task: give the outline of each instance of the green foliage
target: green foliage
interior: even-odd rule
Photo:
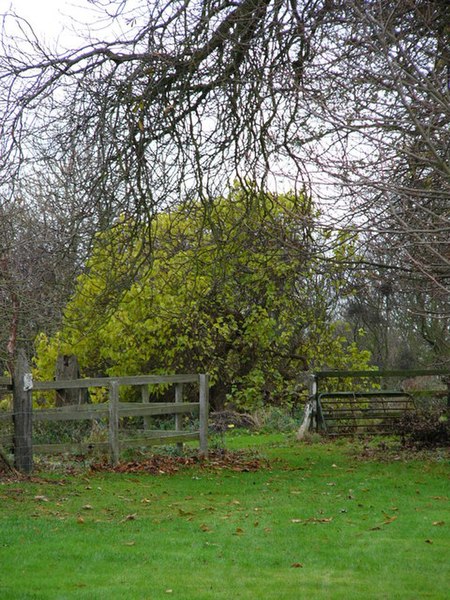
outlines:
[[[256,418],[260,426],[260,430],[265,433],[276,433],[280,432],[285,433],[291,433],[297,429],[299,424],[302,421],[299,414],[295,419],[292,413],[284,409],[285,408],[274,406],[276,407],[267,407],[257,412]]]
[[[298,384],[298,374],[308,368],[366,368],[371,355],[336,333],[330,317],[343,290],[346,258],[353,254],[352,241],[340,244],[334,261],[330,261],[329,240],[313,228],[318,212],[308,197],[289,193],[281,196],[246,191],[235,185],[226,198],[217,198],[207,206],[191,204],[157,216],[146,230],[139,230],[139,239],[134,224],[122,220],[111,230],[99,236],[85,274],[79,278],[75,294],[66,308],[63,329],[50,340],[42,336],[37,340],[36,367],[39,377],[52,378],[57,353],[76,353],[84,375],[122,375],[144,373],[207,372],[211,375],[213,405],[219,408],[228,403],[250,411],[266,404],[288,405]]]

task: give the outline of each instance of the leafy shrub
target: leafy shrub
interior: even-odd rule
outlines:
[[[284,433],[288,433],[296,430],[301,422],[300,418],[296,419],[289,410],[278,407],[267,407],[263,410],[257,412],[257,419],[260,425],[261,430],[267,433],[276,433],[280,432]]]
[[[286,406],[298,397],[298,374],[310,367],[367,369],[371,353],[360,348],[333,321],[333,305],[340,302],[342,287],[345,283],[348,259],[355,256],[354,235],[339,233],[333,243],[329,233],[310,230],[321,213],[306,194],[263,194],[247,182],[244,188],[232,186],[228,195],[210,199],[207,228],[202,203],[179,203],[177,210],[159,213],[146,229],[124,218],[97,237],[83,275],[78,278],[74,294],[66,306],[61,330],[49,338],[43,332],[36,338],[35,379],[53,380],[58,354],[73,354],[77,356],[83,376],[184,373],[210,373],[211,406],[218,410],[227,405],[245,412],[257,410],[268,404]],[[334,261],[328,252],[322,257],[315,251],[322,245],[328,248],[335,244]],[[305,246],[302,252],[289,252],[293,242],[301,237]],[[152,386],[152,393],[163,397],[168,388]],[[151,265],[139,259],[147,252],[152,253]],[[41,401],[51,407],[52,397],[48,392]],[[122,389],[121,396],[133,397],[132,392]],[[321,272],[321,285],[316,285],[318,268]],[[91,392],[91,401],[97,403],[97,392]],[[321,269],[323,257],[331,268]],[[154,240],[149,248],[143,240]]]
[[[406,413],[399,420],[397,433],[402,436],[402,440],[405,445],[410,445],[422,448],[430,448],[449,445],[450,439],[450,423],[444,409],[434,406],[420,408]]]

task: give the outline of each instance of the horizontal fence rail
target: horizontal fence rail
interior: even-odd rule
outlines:
[[[0,376],[0,392],[5,390],[12,389],[12,383],[11,378],[3,376]]]
[[[95,387],[106,388],[110,387],[116,381],[121,386],[136,386],[148,384],[156,385],[163,384],[188,383],[198,383],[201,375],[181,375],[157,375],[135,376],[112,377],[87,378],[72,380],[46,381],[46,382],[37,381],[33,382],[33,390],[40,391],[49,390],[70,389],[95,388]]]
[[[405,379],[421,376],[442,376],[450,377],[450,369],[416,369],[414,370],[362,370],[358,371],[344,370],[340,370],[316,371],[313,375],[316,379],[337,378],[357,378],[361,377],[368,378],[376,378],[399,377]]]

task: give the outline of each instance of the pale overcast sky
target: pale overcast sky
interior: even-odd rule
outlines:
[[[111,40],[121,36],[129,27],[121,28],[121,24],[118,20],[112,28],[110,20],[105,28],[105,14],[100,10],[96,10],[88,0],[0,0],[0,13],[11,8],[21,17],[26,19],[40,38],[50,43],[57,40],[62,48],[75,48],[79,39],[77,33],[81,34],[85,24],[90,23],[90,32],[92,36]]]
[[[36,33],[43,34],[47,38],[56,38],[63,29],[65,24],[68,25],[68,20],[67,15],[73,15],[77,14],[77,10],[73,3],[68,0],[0,0],[1,4],[5,3],[7,9],[10,5],[19,16],[23,17],[29,21]],[[82,0],[77,4],[84,4]]]

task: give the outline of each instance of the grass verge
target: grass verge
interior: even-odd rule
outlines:
[[[5,482],[0,485],[0,599],[129,599],[156,600],[170,597],[182,600],[277,599],[389,599],[447,598],[450,581],[448,556],[450,551],[449,464],[439,453],[404,460],[400,456],[384,462],[345,443],[301,445],[281,436],[261,436],[233,436],[226,442],[229,449],[257,446],[261,454],[271,461],[267,467],[255,472],[185,467],[172,476],[141,473],[84,473],[68,476],[53,475],[20,482]]]

